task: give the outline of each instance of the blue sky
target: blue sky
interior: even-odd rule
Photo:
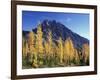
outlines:
[[[28,31],[30,31],[36,27],[37,27],[38,23],[41,22],[46,19],[51,20],[56,20],[57,22],[61,22],[63,24],[68,28],[72,30],[74,32],[80,35],[81,36],[86,37],[84,38],[90,39],[89,36],[89,32],[90,34],[89,29],[89,14],[84,14],[80,13],[82,14],[76,13],[62,13],[58,12],[60,13],[52,12],[43,12],[29,11],[22,11],[22,29]]]

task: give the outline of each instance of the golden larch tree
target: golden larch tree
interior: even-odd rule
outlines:
[[[27,55],[29,50],[28,45],[28,44],[25,38],[23,36],[22,41],[22,56],[25,58]]]
[[[63,61],[63,42],[61,36],[58,41],[59,54],[60,58],[60,63],[64,62]]]
[[[50,30],[47,37],[47,41],[45,41],[44,45],[44,49],[47,61],[48,59],[48,62],[51,58],[52,56],[53,58],[53,50],[52,46],[53,48],[52,42],[53,44],[52,39],[52,34]]]
[[[82,55],[83,61],[87,64],[89,64],[89,52],[90,52],[89,48],[89,44],[88,43],[84,43],[86,44],[83,44],[82,49]]]
[[[66,39],[64,45],[64,60],[68,65],[73,61],[75,56],[74,55],[75,51],[73,43],[70,37]]]
[[[31,62],[35,61],[33,59],[33,55],[35,58],[36,61],[37,59],[36,52],[37,54],[36,50],[35,45],[35,35],[33,31],[31,31],[28,36],[28,40],[29,52],[30,56],[29,54],[30,58],[30,62]]]
[[[48,36],[48,40],[49,48],[48,46],[49,51],[48,49],[49,53],[48,51],[49,55],[53,56],[52,55],[53,53],[52,50],[52,45],[53,47],[52,42],[53,44],[52,39],[52,35],[51,31],[49,31]]]
[[[74,61],[76,65],[79,65],[80,63],[80,57],[78,53],[77,49],[75,49],[75,54],[74,52],[75,59],[74,60],[76,61]]]
[[[43,34],[41,24],[39,24],[37,28],[37,29],[36,42],[36,46],[38,53],[43,53],[43,47],[42,40]]]
[[[48,56],[49,52],[49,48],[48,50],[49,46],[49,45],[47,41],[45,41],[44,44],[44,51],[46,56]]]

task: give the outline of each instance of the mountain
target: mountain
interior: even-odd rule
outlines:
[[[49,31],[53,32],[52,33],[53,42],[54,41],[55,41],[59,39],[60,36],[64,42],[69,36],[72,40],[73,42],[73,43],[76,48],[79,47],[83,47],[81,46],[85,43],[88,43],[89,45],[89,40],[83,37],[76,33],[75,33],[69,29],[67,28],[68,27],[59,22],[57,22],[54,20],[44,20],[41,24],[43,35],[43,37],[46,41]],[[26,36],[29,32],[30,31],[23,31],[23,36]],[[35,32],[37,32],[37,28],[36,28],[32,30],[34,31],[33,32],[37,33]]]

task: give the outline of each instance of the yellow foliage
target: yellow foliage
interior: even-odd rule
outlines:
[[[43,53],[43,47],[42,40],[43,34],[40,23],[37,29],[36,42],[36,46],[38,53]]]
[[[23,56],[29,58],[29,62],[31,62],[33,67],[37,67],[36,68],[41,66],[41,65],[43,66],[45,64],[45,66],[54,65],[52,66],[56,65],[56,67],[59,62],[62,65],[60,66],[71,65],[77,65],[81,64],[80,61],[82,59],[83,59],[86,64],[89,60],[89,46],[88,44],[84,44],[82,47],[82,51],[75,48],[73,42],[70,37],[68,38],[67,38],[64,42],[60,36],[59,39],[57,41],[53,42],[52,36],[52,32],[50,30],[47,37],[47,38],[46,42],[44,39],[43,41],[43,34],[41,24],[39,24],[37,28],[37,33],[35,33],[32,31],[29,33],[28,38],[28,39],[23,38],[22,41],[23,39],[22,44],[23,48],[22,49],[23,54],[22,54]],[[44,59],[48,60],[45,62]],[[81,52],[82,53],[82,57],[81,54]],[[81,55],[81,59],[80,58]],[[27,56],[28,54],[28,57]],[[53,61],[54,60],[56,61]]]
[[[89,60],[89,55],[90,49],[89,51],[89,46],[86,42],[86,44],[83,44],[82,49],[82,56],[85,63],[90,63],[88,62]]]
[[[46,40],[44,44],[44,49],[45,55],[46,55],[48,59],[52,56],[52,58],[54,53],[53,50],[53,45],[52,38],[52,34],[50,30],[47,38],[47,42]]]
[[[28,39],[29,51],[29,53],[33,54],[36,53],[35,44],[35,35],[33,31],[32,30],[29,34]]]
[[[58,45],[60,58],[60,63],[64,62],[63,61],[63,44],[61,36],[58,41]]]
[[[28,40],[29,52],[30,58],[30,62],[33,62],[35,60],[37,63],[37,51],[35,45],[36,44],[35,41],[35,35],[33,31],[31,31],[28,36]],[[33,61],[33,57],[34,55],[34,59]]]
[[[49,46],[48,42],[45,42],[44,45],[44,51],[46,54],[47,56],[49,52]]]
[[[77,50],[75,48],[75,54],[74,52],[75,59],[75,63],[78,64],[80,63],[80,58]]]
[[[51,31],[49,31],[48,38],[48,45],[49,45],[48,47],[49,51],[48,49],[49,53],[48,51],[49,54],[53,53],[52,50],[52,42],[53,44],[52,39],[52,35]]]
[[[22,49],[23,57],[26,57],[29,50],[28,45],[28,44],[24,38],[22,40],[22,44],[23,48]]]
[[[75,52],[74,49],[75,51],[74,46],[70,37],[66,40],[65,39],[64,48],[64,60],[67,61],[68,64],[73,60],[75,56],[74,55]]]

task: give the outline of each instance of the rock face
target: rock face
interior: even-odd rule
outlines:
[[[44,40],[46,40],[50,30],[52,33],[52,38],[55,43],[59,38],[60,36],[64,42],[67,38],[71,37],[70,38],[72,39],[74,46],[74,47],[78,48],[76,47],[83,47],[81,46],[85,43],[88,43],[89,45],[89,40],[85,38],[80,36],[79,34],[75,33],[69,29],[67,28],[68,27],[59,22],[54,21],[56,20],[49,21],[51,20],[44,20],[41,24],[43,35]],[[29,32],[30,31],[23,31],[23,36],[26,37]],[[37,28],[33,29],[33,32],[36,33],[37,33]]]

